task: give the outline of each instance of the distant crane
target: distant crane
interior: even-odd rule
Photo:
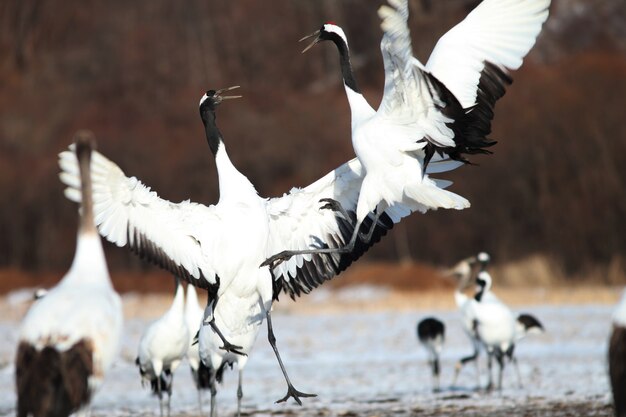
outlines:
[[[315,38],[303,51],[322,41],[332,41],[338,49],[340,68],[352,116],[352,145],[365,173],[359,195],[353,233],[346,245],[326,248],[285,250],[267,259],[266,264],[275,265],[294,255],[329,253],[351,253],[359,235],[368,238],[374,229],[362,230],[362,222],[372,211],[380,216],[387,208],[398,206],[409,212],[441,208],[461,210],[470,206],[465,198],[445,190],[450,182],[433,180],[426,175],[426,170],[435,153],[450,161],[445,170],[453,169],[466,161],[465,154],[489,153],[486,148],[496,143],[485,138],[490,133],[494,106],[512,80],[507,72],[521,67],[523,58],[533,45],[548,15],[549,0],[520,0],[516,1],[484,0],[461,22],[440,39],[425,66],[413,57],[410,32],[408,26],[408,0],[390,0],[390,6],[380,6],[378,13],[382,20],[383,36],[381,46],[385,71],[385,89],[377,112],[368,104],[358,86],[352,69],[346,35],[340,27],[332,23],[323,24],[321,29],[301,39]]]
[[[518,364],[514,353],[515,351],[515,344],[530,334],[542,333],[544,330],[543,326],[537,318],[527,313],[517,315],[515,326],[515,335],[514,342],[505,353],[505,356],[514,364],[519,388],[523,386]],[[491,260],[489,253],[482,251],[476,257],[477,262],[479,265],[479,274],[483,271],[485,271]],[[490,301],[501,302],[494,294],[492,291],[488,291],[483,294],[483,301]],[[491,279],[490,274],[488,279]]]
[[[612,316],[613,328],[609,340],[608,354],[609,374],[616,417],[626,417],[626,292],[625,290]]]
[[[475,314],[474,325],[477,336],[487,352],[488,360],[488,381],[487,390],[493,389],[492,372],[492,362],[494,357],[499,364],[498,381],[497,389],[502,389],[502,377],[505,363],[504,359],[510,349],[513,349],[516,339],[516,321],[510,309],[503,303],[491,292],[492,280],[490,275],[485,271],[480,271],[476,279],[478,290],[474,298],[474,310]]]
[[[154,394],[158,396],[161,417],[164,415],[163,410],[165,404],[167,417],[170,417],[170,404],[172,392],[173,374],[187,353],[190,338],[184,314],[184,290],[179,279],[175,276],[175,294],[172,304],[166,313],[147,327],[140,339],[136,363],[139,368],[142,379],[142,383],[148,381]],[[167,400],[164,400],[164,393],[167,393]]]
[[[102,383],[118,352],[123,322],[121,299],[112,286],[100,238],[95,227],[90,172],[92,149],[96,144],[92,133],[81,131],[76,134],[73,154],[77,160],[78,175],[74,183],[81,191],[82,198],[77,240],[74,258],[70,269],[59,283],[33,304],[23,320],[20,331],[16,358],[17,416],[68,416],[76,411],[81,415],[88,415],[92,396]]]
[[[421,320],[417,326],[417,333],[419,341],[429,354],[429,365],[430,363],[433,379],[433,392],[439,392],[440,388],[440,361],[439,357],[445,340],[445,326],[443,322],[433,317],[428,317]]]

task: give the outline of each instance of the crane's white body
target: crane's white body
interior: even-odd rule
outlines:
[[[94,233],[82,233],[78,235],[76,252],[71,268],[58,285],[49,290],[45,296],[33,304],[22,322],[19,339],[29,343],[38,350],[50,346],[61,352],[68,350],[81,340],[87,340],[92,345],[94,370],[89,380],[90,387],[95,390],[100,386],[106,373],[110,368],[118,352],[122,332],[123,320],[121,299],[112,287],[100,239],[94,229]]]
[[[184,314],[184,292],[181,285],[177,283],[177,290],[172,305],[163,315],[146,328],[140,339],[138,351],[138,364],[144,373],[146,379],[158,378],[164,369],[168,369],[173,373],[186,355],[189,345],[190,336]]]

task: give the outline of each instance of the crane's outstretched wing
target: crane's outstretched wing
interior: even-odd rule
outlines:
[[[426,151],[427,156],[435,151],[447,153],[451,158],[465,161],[463,154],[488,153],[485,148],[495,143],[485,138],[491,131],[494,104],[505,93],[505,86],[512,82],[506,71],[520,68],[523,58],[534,44],[543,24],[547,18],[550,0],[485,0],[460,23],[445,34],[438,42],[425,66],[413,57],[408,20],[408,0],[389,0],[390,6],[381,6],[378,13],[382,20],[381,26],[384,32],[381,47],[385,68],[385,90],[378,112],[394,120],[415,121],[424,131],[424,139],[430,146]]]
[[[360,162],[354,158],[307,187],[300,189],[295,189],[279,198],[270,199],[267,204],[270,221],[270,234],[268,244],[268,257],[284,250],[300,250],[343,247],[350,239],[354,230],[358,197],[364,174]],[[362,236],[358,238],[354,249],[351,253],[314,254],[296,255],[273,268],[275,298],[283,290],[293,298],[309,292],[327,280],[331,279],[344,270],[384,236],[392,227],[412,211],[406,206],[398,203],[388,209],[380,216],[371,239],[365,242]],[[460,166],[459,162],[439,157],[435,157],[429,167],[428,173],[446,172]],[[321,208],[327,204],[327,198],[338,202],[345,211],[348,219],[341,213],[328,208]],[[361,231],[365,234],[369,231],[375,218],[374,213],[370,213],[361,226]],[[444,187],[452,183],[442,182],[440,186]]]
[[[211,266],[215,255],[213,235],[202,231],[207,230],[217,232],[221,226],[213,206],[209,207],[188,201],[173,203],[161,198],[153,191],[134,177],[127,177],[117,165],[98,152],[93,151],[91,169],[95,221],[101,235],[118,246],[127,246],[141,257],[202,288],[209,289],[218,279],[215,271]],[[75,152],[65,151],[59,154],[60,179],[67,186],[65,194],[69,200],[81,202],[80,179]]]

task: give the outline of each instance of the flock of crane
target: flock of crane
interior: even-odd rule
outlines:
[[[447,273],[459,280],[454,295],[455,301],[461,314],[461,323],[464,331],[472,343],[473,351],[471,355],[462,358],[456,363],[454,378],[452,385],[456,383],[458,375],[465,364],[475,361],[477,372],[477,386],[480,387],[480,374],[477,360],[482,349],[487,353],[488,381],[486,389],[490,391],[493,387],[492,374],[492,362],[495,357],[499,367],[497,389],[502,389],[502,374],[506,358],[514,364],[516,370],[518,385],[522,386],[521,378],[514,353],[515,343],[530,334],[543,332],[544,328],[540,321],[531,314],[523,313],[515,317],[512,311],[491,291],[492,279],[486,268],[490,260],[490,255],[481,251],[478,255],[464,259]],[[445,324],[435,317],[426,317],[417,324],[417,337],[428,353],[434,381],[434,391],[439,391],[440,355],[445,339]],[[476,283],[474,293],[471,297],[466,294],[466,290]]]
[[[129,177],[114,163],[95,150],[95,138],[85,130],[78,133],[73,145],[58,156],[66,198],[81,204],[77,243],[73,263],[61,282],[35,302],[22,322],[16,359],[17,416],[66,416],[75,412],[88,416],[90,402],[116,357],[123,327],[122,302],[111,284],[100,236],[173,273],[177,289],[171,308],[143,332],[136,361],[143,380],[150,384],[168,414],[174,371],[187,355],[198,389],[211,389],[211,416],[216,415],[215,392],[225,367],[237,365],[239,372],[238,400],[241,405],[241,374],[263,321],[267,323],[268,337],[287,384],[287,394],[277,402],[314,396],[294,388],[278,350],[271,320],[272,304],[284,293],[295,299],[343,272],[403,218],[412,213],[438,209],[464,209],[470,205],[466,199],[446,189],[452,182],[431,177],[469,163],[465,156],[485,152],[495,143],[488,138],[495,104],[512,81],[509,72],[520,68],[523,58],[533,46],[548,15],[550,0],[485,0],[439,40],[425,65],[413,57],[406,0],[392,0],[378,9],[383,34],[380,46],[385,70],[384,94],[376,111],[361,94],[351,64],[347,38],[341,27],[329,22],[304,39],[313,39],[303,52],[326,40],[337,46],[342,79],[351,112],[353,148],[357,156],[305,188],[295,188],[278,198],[260,198],[253,184],[230,162],[222,134],[217,125],[216,111],[223,101],[240,97],[228,94],[237,87],[206,91],[198,107],[209,147],[215,159],[219,183],[220,200],[210,207],[187,200],[176,204],[163,199],[135,177]],[[504,360],[516,363],[513,349],[518,339],[542,325],[530,315],[515,316],[491,291],[491,278],[486,269],[489,255],[482,253],[459,263],[450,273],[460,280],[455,295],[465,329],[474,347],[474,353],[458,362],[455,375],[483,349],[487,353],[491,388],[491,365],[494,357],[500,368],[497,385],[501,388]],[[439,374],[438,355],[446,327],[431,317],[418,325],[419,337],[429,348],[434,376]],[[196,288],[207,291],[207,307],[199,306]],[[463,292],[474,281],[478,288],[470,297]],[[187,282],[186,298],[182,280]]]

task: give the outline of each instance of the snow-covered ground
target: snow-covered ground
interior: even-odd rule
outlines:
[[[305,398],[301,408],[292,401],[286,404],[274,404],[286,391],[286,385],[265,333],[261,332],[244,373],[244,412],[256,415],[381,415],[453,415],[461,411],[469,415],[486,415],[489,410],[518,410],[532,408],[556,408],[569,403],[584,404],[597,415],[610,415],[610,398],[606,367],[606,351],[612,305],[578,305],[534,306],[513,309],[534,314],[544,323],[547,333],[522,340],[516,350],[524,386],[518,388],[513,368],[509,366],[505,371],[502,393],[475,391],[476,373],[472,365],[463,370],[455,387],[450,387],[455,362],[471,350],[455,311],[395,311],[324,313],[294,313],[279,307],[273,316],[278,346],[292,381],[298,390],[318,394],[318,398]],[[93,416],[158,415],[158,403],[141,384],[134,362],[139,336],[149,319],[130,316],[125,322],[125,335],[120,358],[93,402]],[[435,315],[446,323],[446,344],[442,359],[442,393],[432,394],[430,372],[426,362],[426,352],[418,345],[415,332],[416,322],[427,315]],[[13,357],[17,340],[18,319],[0,319],[0,416],[14,415],[15,398]],[[173,415],[195,415],[197,411],[197,395],[193,387],[188,366],[185,362],[175,374],[172,410]],[[236,409],[237,372],[227,371],[217,399],[220,415],[233,415]],[[384,292],[354,291],[357,297],[384,297]],[[533,414],[526,411],[524,415],[568,415],[556,413]],[[204,408],[208,413],[208,392]],[[480,365],[485,371],[484,355]]]

